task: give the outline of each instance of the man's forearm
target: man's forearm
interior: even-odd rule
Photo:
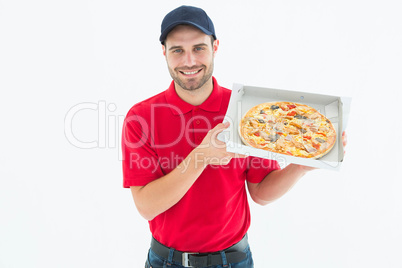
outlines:
[[[220,123],[209,131],[199,146],[198,146],[172,171],[168,174],[151,182],[144,186],[132,186],[131,191],[138,210],[145,219],[151,220],[157,216],[170,208],[180,201],[204,170],[207,165],[227,165],[233,157],[245,157],[247,156],[237,155],[226,151],[226,145],[224,142],[217,140],[217,135],[229,126],[229,123]]]
[[[282,196],[290,190],[298,181],[302,177],[310,170],[314,169],[311,168],[294,164],[289,164],[287,167],[281,170],[277,170],[270,173],[258,184],[253,184],[249,185],[250,194],[254,201],[261,205],[265,205],[269,203],[274,201]]]
[[[175,205],[186,193],[201,174],[205,168],[205,164],[197,149],[195,149],[172,171],[168,174],[151,182],[144,186],[132,186],[131,191],[137,208],[140,213],[145,219],[150,220]]]

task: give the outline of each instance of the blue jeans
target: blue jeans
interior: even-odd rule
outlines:
[[[147,260],[145,264],[145,268],[185,268],[181,264],[173,261],[169,267],[168,260],[157,255],[150,249],[149,251]],[[240,262],[236,263],[228,263],[225,265],[210,266],[207,268],[253,268],[254,266],[252,256],[252,254],[248,245],[247,248],[243,251],[248,255],[245,259]],[[222,262],[225,264],[225,261]]]

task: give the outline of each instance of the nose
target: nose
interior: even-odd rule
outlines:
[[[186,66],[191,67],[196,65],[196,59],[195,55],[191,52],[187,52],[184,57],[184,66]]]

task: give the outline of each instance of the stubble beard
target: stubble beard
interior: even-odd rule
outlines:
[[[197,78],[191,78],[186,80],[188,81],[182,81],[184,80],[180,78],[178,74],[180,71],[178,70],[182,71],[186,69],[179,68],[175,68],[173,71],[170,67],[168,67],[169,71],[170,74],[175,83],[176,83],[182,88],[185,90],[190,91],[194,91],[204,86],[205,84],[212,76],[214,65],[214,64],[213,60],[208,68],[204,65],[188,68],[189,69],[203,69],[203,71],[208,70],[208,72],[203,75],[198,83],[195,83]]]

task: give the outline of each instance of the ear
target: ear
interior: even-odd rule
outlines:
[[[163,56],[166,56],[166,49],[165,45],[162,45]]]
[[[219,40],[214,40],[213,45],[213,55],[215,56],[218,50],[219,44]]]

